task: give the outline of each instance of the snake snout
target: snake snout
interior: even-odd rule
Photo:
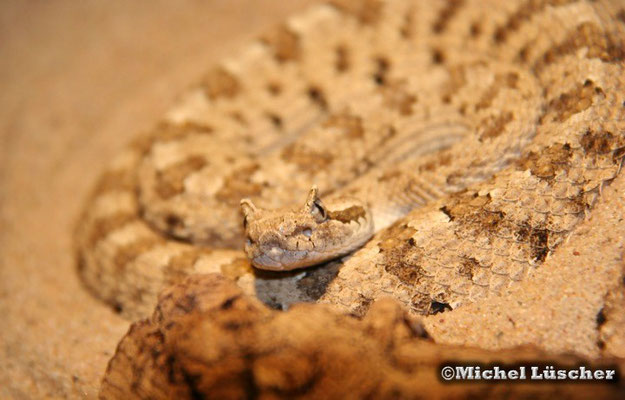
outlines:
[[[294,222],[290,220],[287,220],[280,224],[279,229],[280,233],[284,235],[289,235],[293,233],[296,229],[296,226]]]
[[[274,232],[265,232],[260,236],[259,240],[259,244],[264,247],[268,249],[270,249],[276,247],[281,247],[281,243],[283,242],[282,238],[278,233]]]

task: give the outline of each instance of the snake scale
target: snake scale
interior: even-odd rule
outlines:
[[[145,316],[153,309],[158,291],[190,274],[216,271],[234,280],[244,291],[279,309],[300,301],[328,302],[343,310],[363,314],[373,299],[391,294],[414,313],[425,314],[451,309],[496,293],[529,277],[592,210],[604,186],[618,175],[625,150],[625,76],[624,71],[625,7],[614,1],[555,0],[483,1],[336,0],[315,6],[290,19],[210,70],[197,85],[191,88],[152,131],[131,143],[111,164],[98,183],[80,220],[76,235],[80,277],[92,293],[130,318]],[[316,267],[283,272],[264,271],[252,267],[242,248],[247,235],[247,254],[260,254],[262,245],[270,248],[269,267],[280,270],[280,248],[289,247],[298,255],[330,250],[339,258]],[[338,237],[363,228],[377,232],[362,248],[339,249]],[[273,210],[285,207],[307,216],[293,220]],[[240,204],[242,198],[246,224],[245,232]]]

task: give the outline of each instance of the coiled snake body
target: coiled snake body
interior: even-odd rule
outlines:
[[[130,317],[145,316],[154,305],[158,291],[192,273],[217,271],[235,280],[244,290],[279,308],[298,301],[326,301],[349,311],[362,312],[372,300],[388,293],[417,313],[432,313],[434,305],[450,308],[490,295],[529,276],[590,212],[603,186],[619,173],[624,150],[623,23],[609,15],[618,12],[615,2],[559,0],[495,1],[335,1],[317,6],[293,18],[210,71],[149,134],[135,141],[114,162],[98,183],[76,233],[82,279],[92,292]],[[247,238],[246,250],[258,267],[282,270],[301,267],[339,256],[347,256],[319,267],[288,272],[265,272],[252,268],[242,249]],[[247,231],[244,235],[240,205],[242,198]]]

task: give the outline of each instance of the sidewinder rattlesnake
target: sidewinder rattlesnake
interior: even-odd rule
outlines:
[[[280,309],[300,300],[331,303],[340,309],[362,314],[373,299],[390,294],[417,314],[433,313],[498,293],[502,288],[529,277],[591,211],[603,187],[619,173],[625,149],[624,12],[616,2],[575,0],[466,1],[334,0],[299,14],[207,73],[149,134],[137,140],[115,159],[99,182],[81,218],[76,237],[82,279],[91,292],[130,318],[148,315],[160,290],[192,273],[218,272],[235,280],[243,290]],[[338,206],[324,211],[337,229],[362,223],[366,211],[371,213],[377,234],[353,254],[321,266],[289,272],[266,272],[252,268],[242,249],[244,239],[239,201],[248,197],[258,208],[271,209],[297,204],[301,208],[312,185],[317,184],[326,207],[341,195],[356,198],[371,209]],[[277,247],[297,234],[306,236],[317,247],[331,246],[324,233],[296,223],[267,227]]]

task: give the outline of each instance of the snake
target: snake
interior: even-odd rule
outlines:
[[[79,219],[75,237],[79,274],[87,290],[129,319],[149,315],[160,291],[192,274],[217,272],[233,280],[244,291],[281,310],[297,302],[329,303],[342,310],[362,315],[374,299],[390,295],[415,314],[433,314],[501,294],[504,289],[529,278],[592,211],[604,187],[619,175],[625,150],[625,71],[625,9],[616,1],[556,0],[460,0],[438,1],[398,0],[333,0],[312,6],[272,29],[208,70],[149,131],[134,139],[110,164],[97,183]]]

